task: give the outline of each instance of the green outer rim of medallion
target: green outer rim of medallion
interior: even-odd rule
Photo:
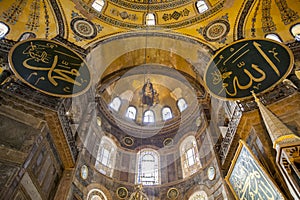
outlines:
[[[19,42],[14,45],[10,50],[8,56],[10,69],[11,69],[18,79],[19,79],[24,83],[31,87],[32,88],[41,92],[48,95],[58,97],[66,98],[75,97],[80,95],[86,92],[90,87],[92,82],[91,79],[91,71],[86,62],[78,53],[74,51],[69,47],[62,43],[57,42],[55,41],[42,38],[32,38],[34,39],[30,39]],[[68,95],[64,95],[52,93],[45,91],[33,86],[33,85],[23,79],[17,71],[16,71],[12,61],[12,55],[15,49],[20,45],[30,41],[45,41],[54,43],[59,45],[69,50],[79,57],[85,64],[89,72],[89,79],[90,77],[89,83],[86,88],[81,91],[77,93]]]
[[[279,45],[285,49],[288,53],[290,57],[290,63],[288,68],[286,72],[278,81],[268,88],[258,93],[259,94],[261,94],[267,92],[271,90],[286,78],[291,71],[292,71],[294,63],[294,56],[291,50],[285,45],[272,39],[261,38],[259,39],[244,39],[238,40],[226,46],[225,46],[219,50],[217,52],[210,60],[206,67],[206,69],[204,75],[204,86],[207,91],[214,97],[218,99],[225,100],[235,101],[238,100],[244,100],[252,98],[254,96],[250,95],[245,97],[237,98],[228,98],[219,96],[212,92],[207,85],[206,80],[206,76],[208,67],[209,67],[214,60],[224,49],[229,48],[233,45],[237,43],[248,41],[268,41],[272,43],[275,43]]]

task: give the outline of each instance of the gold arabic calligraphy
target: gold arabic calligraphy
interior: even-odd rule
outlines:
[[[231,55],[224,61],[225,57],[222,55],[219,56],[219,60],[216,62],[216,66],[220,67],[211,73],[213,85],[217,85],[221,83],[222,88],[219,90],[218,95],[219,95],[225,90],[226,94],[233,97],[237,95],[238,90],[246,90],[252,87],[252,88],[257,89],[261,86],[263,81],[267,78],[266,74],[262,68],[257,64],[251,63],[247,65],[247,60],[249,63],[249,58],[241,59],[250,52],[250,43],[246,43],[235,51],[234,48],[230,48]],[[254,41],[251,43],[261,56],[274,71],[280,78],[280,73],[276,65],[268,56],[263,50],[258,42]],[[242,69],[244,73],[248,78],[248,83],[243,83],[239,79],[241,74],[236,75],[232,78],[234,70],[230,70],[232,71],[227,70],[228,62],[231,66],[235,66],[239,69]],[[276,56],[278,56],[278,52],[276,52],[276,48],[273,48],[267,52],[271,53],[276,60],[280,63],[280,59]],[[256,75],[253,75],[253,72],[256,72]],[[254,58],[250,58],[251,60],[256,59]],[[217,66],[221,64],[221,67]],[[233,81],[227,81],[231,79]],[[226,81],[224,80],[229,79]]]
[[[277,193],[272,184],[269,183],[262,172],[259,167],[250,155],[248,151],[244,147],[241,152],[240,158],[236,164],[230,179],[236,193],[239,199],[244,200],[250,200],[263,199],[272,200],[278,199],[283,199],[281,195]]]
[[[47,53],[47,48],[53,48],[56,47],[50,44],[44,45],[38,44],[38,45],[31,43],[29,47],[22,53],[27,55],[28,53],[29,57],[23,61],[23,66],[28,69],[35,71],[28,76],[27,80],[31,78],[32,74],[36,76],[38,74],[36,71],[48,71],[47,77],[51,84],[55,86],[59,86],[57,80],[61,80],[81,87],[82,82],[88,82],[81,77],[80,82],[76,81],[73,77],[78,77],[81,75],[77,69],[71,67],[72,65],[77,67],[81,64],[73,63],[69,63],[64,60],[59,64],[59,54],[70,57],[74,59],[80,60],[72,55],[69,55],[63,52],[55,51],[53,52],[59,53],[56,55],[51,59],[52,56]],[[66,86],[66,87],[62,89],[66,92],[71,92],[70,87]],[[34,83],[37,84],[41,80],[45,80],[45,77],[41,77]],[[41,65],[48,64],[47,68]],[[61,68],[56,68],[58,66]],[[52,63],[49,62],[52,61]]]

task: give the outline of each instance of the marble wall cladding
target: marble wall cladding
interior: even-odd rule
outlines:
[[[28,153],[36,137],[39,132],[38,130],[33,129],[29,126],[14,120],[1,115],[0,116],[0,134],[1,132],[0,144],[6,147]]]
[[[19,166],[12,164],[11,164],[4,162],[0,162],[0,197],[1,195],[1,194],[6,187],[9,186],[12,180],[20,168]]]

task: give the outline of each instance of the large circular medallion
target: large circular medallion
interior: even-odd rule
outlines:
[[[60,43],[54,41],[43,39],[30,39],[18,43],[12,48],[9,54],[9,63],[12,70],[17,77],[30,86],[40,91],[53,96],[62,97],[72,97],[83,93],[88,90],[91,84],[91,77],[89,68],[83,59],[75,52],[68,47]]]
[[[239,100],[252,97],[252,91],[257,94],[271,89],[283,80],[289,74],[293,67],[294,60],[293,55],[289,48],[283,44],[269,39],[249,39],[245,40],[239,40],[225,47],[215,54],[208,64],[204,77],[207,88],[214,97],[229,100]]]

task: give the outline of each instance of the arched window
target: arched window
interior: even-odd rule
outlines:
[[[121,104],[121,99],[119,97],[115,97],[111,103],[110,102],[109,107],[113,109],[114,111],[118,112],[120,108]]]
[[[271,34],[268,34],[264,37],[266,38],[274,40],[279,42],[283,42],[282,41],[278,35],[273,33],[269,33]]]
[[[208,7],[205,1],[203,0],[199,0],[198,2],[197,0],[196,6],[198,10],[199,13],[202,13],[206,11],[207,9],[208,11]]]
[[[173,117],[172,114],[171,109],[168,107],[164,107],[162,110],[162,116],[163,120],[167,120],[172,118]]]
[[[6,23],[0,22],[0,39],[4,37],[9,31],[9,27],[5,24]]]
[[[30,32],[25,32],[27,33],[23,33],[19,39],[19,41],[27,40],[28,39],[32,38],[36,38],[36,35],[34,33]]]
[[[295,40],[300,41],[300,24],[295,24],[297,25],[292,26],[290,30],[292,34],[295,38]]]
[[[99,189],[92,189],[88,192],[87,199],[88,200],[107,200],[107,198],[103,191],[102,191]]]
[[[181,112],[182,112],[187,108],[187,104],[185,100],[186,99],[180,98],[177,102],[177,106],[180,111]]]
[[[196,140],[194,136],[189,136],[181,143],[180,147],[181,163],[182,163],[183,177],[187,177],[193,174],[198,171],[201,167],[201,164],[199,158],[197,145]]]
[[[114,142],[109,138],[105,136],[103,136],[100,143],[99,147],[95,164],[95,168],[101,173],[106,175],[112,177],[114,167],[115,163],[117,148]]]
[[[155,15],[152,13],[147,13],[146,18],[146,25],[150,25],[151,26],[156,24],[155,19]]]
[[[125,116],[130,119],[131,119],[135,120],[136,118],[136,113],[137,111],[135,107],[134,106],[130,106],[127,108],[126,115]]]
[[[146,110],[144,114],[143,121],[145,123],[154,123],[155,122],[155,118],[154,113],[152,110],[147,110],[147,112]]]
[[[104,0],[95,0],[92,5],[93,8],[99,12],[101,12],[102,8],[103,10],[104,4]]]
[[[160,160],[159,155],[155,150],[151,149],[142,149],[137,155],[137,165],[138,171],[136,179],[136,183],[138,184],[149,185],[155,185],[160,184],[160,176],[159,172],[160,166],[159,167]]]
[[[203,191],[197,191],[192,194],[189,198],[188,200],[208,200],[208,197],[205,191],[201,190]]]

